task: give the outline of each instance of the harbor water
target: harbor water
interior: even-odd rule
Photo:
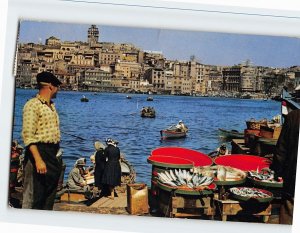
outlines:
[[[219,137],[218,128],[243,131],[246,126],[245,121],[251,118],[260,119],[266,118],[270,119],[274,116],[280,114],[280,103],[270,100],[260,100],[242,99],[199,97],[158,95],[153,95],[153,101],[147,101],[147,95],[139,94],[132,94],[130,99],[125,97],[129,94],[109,93],[73,92],[60,91],[54,101],[60,117],[60,125],[62,133],[61,147],[64,151],[63,158],[67,166],[65,174],[65,179],[78,157],[85,157],[90,165],[89,157],[94,153],[93,143],[96,139],[104,142],[109,137],[118,140],[121,152],[125,154],[125,158],[134,166],[137,174],[137,182],[142,182],[149,185],[151,180],[151,165],[147,163],[147,158],[156,147],[174,146],[183,147],[196,150],[207,154],[217,148],[222,142]],[[18,140],[22,144],[21,132],[22,126],[22,109],[27,100],[36,95],[37,90],[25,89],[16,89],[13,134],[13,138]],[[188,136],[183,139],[160,141],[160,131],[179,121],[183,120],[189,129]],[[145,106],[153,106],[156,111],[156,118],[140,118],[140,109]],[[88,98],[90,102],[80,102],[82,94]]]

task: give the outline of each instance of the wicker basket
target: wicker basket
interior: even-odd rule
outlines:
[[[256,130],[260,130],[260,127],[263,126],[267,126],[268,121],[266,120],[268,119],[264,119],[257,121],[255,119],[251,119],[248,121],[246,121],[247,129]]]

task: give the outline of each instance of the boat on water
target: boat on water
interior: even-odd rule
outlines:
[[[132,99],[132,97],[128,95],[125,97],[128,99]]]
[[[153,101],[153,97],[149,96],[147,97],[147,101]]]
[[[160,131],[162,141],[163,140],[170,139],[174,139],[185,138],[187,136],[187,132],[185,131],[178,130],[175,125],[172,126],[166,129]]]
[[[89,102],[89,99],[83,95],[81,99],[81,102]]]
[[[236,130],[227,130],[220,128],[219,129],[219,136],[223,138],[229,139],[240,138],[244,138],[244,133],[240,132]]]
[[[155,109],[152,107],[143,107],[141,111],[141,117],[151,118],[155,118],[156,114]]]

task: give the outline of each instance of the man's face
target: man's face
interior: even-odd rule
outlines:
[[[58,86],[51,85],[52,89],[51,91],[51,95],[52,97],[50,98],[56,98],[57,93],[59,88]]]

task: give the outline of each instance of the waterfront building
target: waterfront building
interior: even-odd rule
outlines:
[[[257,90],[257,85],[258,69],[257,71],[256,67],[248,66],[242,66],[240,72],[241,72],[240,83],[240,87],[239,91],[242,92],[256,92]]]
[[[99,91],[110,90],[112,86],[111,78],[111,74],[108,72],[104,71],[99,68],[92,68],[94,69],[89,69],[83,72],[83,77],[81,80],[81,85],[85,90],[92,91]]]
[[[115,63],[115,71],[114,71],[116,76],[126,77],[128,79],[136,79],[140,77],[141,72],[142,68],[141,64],[136,62],[131,62],[119,61]]]
[[[241,72],[241,67],[239,66],[233,66],[231,67],[225,67],[222,72],[223,78],[223,83],[222,88],[224,91],[235,92],[239,92],[240,88]]]

